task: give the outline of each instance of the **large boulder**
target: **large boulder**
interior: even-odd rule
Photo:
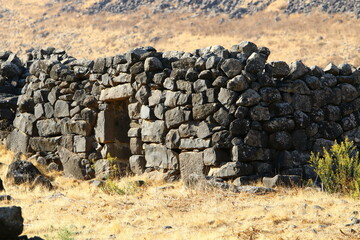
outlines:
[[[15,240],[22,233],[23,229],[23,220],[21,208],[16,206],[12,206],[14,207],[1,207],[0,210],[0,240]]]
[[[30,162],[21,160],[17,160],[15,161],[9,165],[8,170],[6,177],[14,181],[15,184],[21,184],[27,182],[33,182],[37,176],[41,175],[40,171]]]
[[[65,176],[83,180],[84,179],[89,179],[93,177],[89,168],[90,164],[87,165],[86,161],[82,161],[82,159],[77,155],[62,147],[58,147],[58,152],[61,162],[63,166]]]

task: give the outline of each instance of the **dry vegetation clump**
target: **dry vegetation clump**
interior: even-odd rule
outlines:
[[[360,208],[358,199],[348,198],[337,195],[331,195],[311,189],[285,189],[281,188],[275,193],[265,195],[237,194],[216,189],[198,190],[185,188],[181,182],[171,183],[165,183],[159,174],[151,173],[141,176],[123,178],[113,182],[121,190],[132,185],[134,190],[121,195],[111,191],[106,193],[99,188],[92,185],[90,181],[80,181],[59,176],[54,176],[54,190],[50,191],[39,188],[29,191],[29,186],[15,186],[10,184],[5,180],[6,193],[12,195],[15,200],[8,202],[0,202],[1,206],[17,205],[22,207],[25,221],[25,234],[31,236],[36,235],[49,239],[74,239],[78,240],[95,239],[246,239],[358,239],[360,231],[360,225],[344,226],[351,222],[351,217],[356,217]],[[1,147],[0,152],[1,157],[0,162],[6,163],[0,169],[0,177],[4,179],[7,167],[14,155]],[[139,186],[135,186],[131,184],[142,179],[146,184]]]

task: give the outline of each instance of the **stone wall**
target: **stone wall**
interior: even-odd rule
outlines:
[[[254,43],[242,42],[228,50],[220,46],[214,46],[188,53],[176,51],[158,52],[151,47],[133,49],[125,54],[91,60],[76,59],[67,55],[64,51],[51,48],[45,50],[29,52],[25,64],[29,66],[29,75],[18,102],[16,117],[13,124],[15,128],[8,137],[7,145],[12,150],[35,154],[38,161],[64,170],[65,175],[86,179],[103,174],[112,162],[108,159],[115,159],[120,169],[129,168],[138,175],[146,171],[161,170],[176,178],[180,174],[185,179],[193,173],[209,175],[225,179],[255,179],[262,176],[271,176],[276,173],[299,175],[305,178],[313,178],[314,174],[308,162],[311,151],[320,152],[323,146],[329,146],[335,141],[347,137],[360,143],[360,100],[359,95],[360,71],[348,63],[337,66],[330,64],[324,69],[315,66],[307,67],[300,61],[289,64],[281,61],[266,62],[271,50],[265,47],[258,48]],[[94,163],[96,172],[91,168]]]

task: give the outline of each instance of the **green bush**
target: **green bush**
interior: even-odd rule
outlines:
[[[355,197],[360,197],[360,167],[359,154],[358,150],[354,144],[355,143],[347,139],[339,144],[335,140],[335,143],[328,152],[324,147],[324,152],[322,157],[319,153],[316,155],[311,152],[310,162],[315,171],[320,178],[325,189],[327,191],[331,193],[340,193],[348,195]]]
[[[52,226],[51,226],[50,230],[51,234],[49,235],[45,235],[45,238],[48,240],[55,240],[53,239],[60,240],[75,240],[74,236],[78,233],[75,232],[76,228],[74,225],[69,226],[71,227],[64,227],[57,229]]]

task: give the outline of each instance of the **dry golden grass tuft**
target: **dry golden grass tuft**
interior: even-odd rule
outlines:
[[[301,59],[308,65],[318,65],[323,67],[330,62],[337,64],[347,62],[360,66],[360,45],[358,39],[360,28],[360,20],[347,15],[329,15],[317,12],[308,15],[300,14],[295,14],[288,16],[281,13],[287,1],[281,0],[275,1],[265,11],[239,19],[230,19],[226,16],[209,17],[175,13],[152,15],[150,9],[144,8],[137,12],[121,15],[116,15],[104,13],[90,16],[77,13],[66,13],[58,14],[63,3],[59,3],[47,6],[48,0],[19,0],[17,1],[4,1],[0,9],[5,8],[10,9],[10,13],[5,13],[0,28],[0,49],[16,51],[24,51],[31,47],[39,47],[52,46],[65,49],[72,55],[79,58],[92,58],[113,55],[124,52],[135,47],[152,45],[160,51],[171,50],[191,51],[197,48],[220,44],[227,48],[244,40],[252,41],[261,46],[269,47],[272,52],[269,60],[283,60],[290,62]],[[95,0],[84,1],[83,8],[90,6]]]
[[[146,184],[128,195],[106,194],[89,182],[60,177],[55,177],[54,182],[56,189],[52,191],[37,188],[30,192],[28,186],[15,186],[10,184],[5,180],[6,193],[12,195],[15,200],[8,202],[0,202],[0,206],[6,206],[17,205],[22,207],[25,224],[24,234],[31,236],[37,235],[52,240],[61,239],[58,234],[65,233],[77,240],[94,239],[98,240],[107,239],[112,236],[120,239],[251,239],[359,239],[360,225],[345,226],[360,208],[360,201],[310,190],[298,189],[280,189],[275,193],[266,195],[236,194],[215,189],[206,191],[202,190],[187,189],[179,182],[169,184],[162,181],[160,176],[154,173],[141,176],[124,178],[115,182],[119,186],[125,186],[137,180],[144,180]],[[13,154],[0,147],[0,162],[7,164],[11,162]],[[4,179],[7,167],[3,166],[0,170],[0,177]]]

